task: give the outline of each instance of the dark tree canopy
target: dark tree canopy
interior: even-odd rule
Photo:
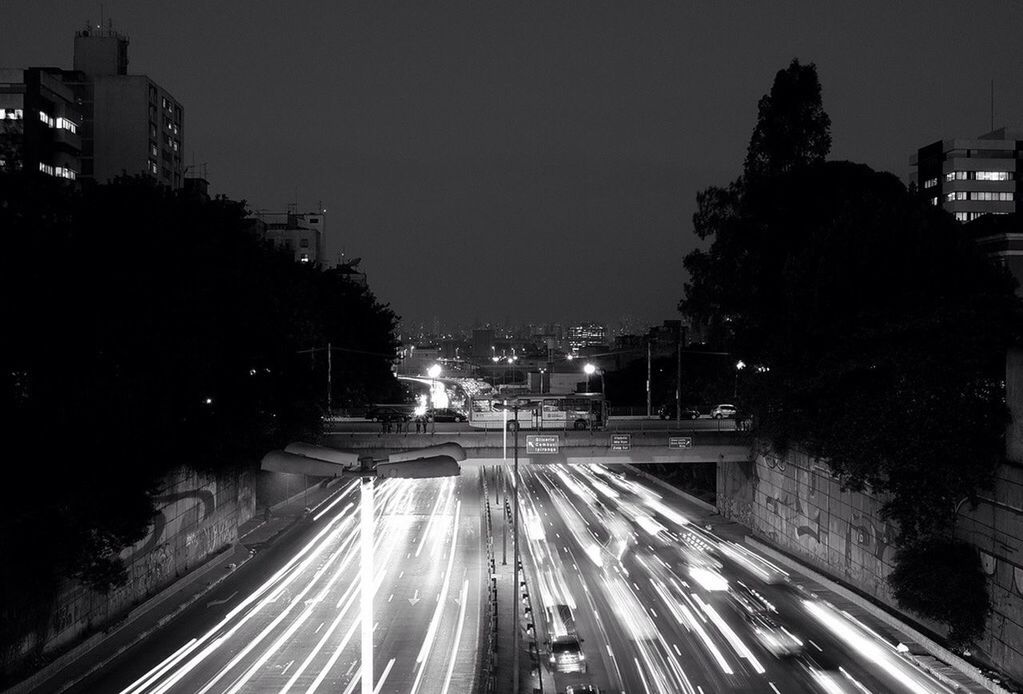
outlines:
[[[13,435],[6,442],[5,485],[22,493],[8,495],[0,529],[0,644],[21,628],[33,596],[45,596],[64,577],[77,576],[101,590],[125,580],[118,552],[145,536],[153,510],[149,495],[164,473],[181,464],[226,475],[256,464],[265,451],[318,433],[326,395],[326,373],[298,350],[332,345],[348,350],[334,355],[336,401],[370,399],[392,387],[391,363],[396,350],[395,315],[369,292],[337,274],[293,262],[290,255],[272,249],[250,229],[242,203],[175,193],[137,177],[75,191],[39,174],[0,174],[0,224],[5,249],[0,262],[6,331],[0,375],[0,413]]]
[[[786,173],[800,166],[824,161],[831,149],[830,120],[822,105],[821,87],[814,64],[802,65],[794,58],[789,67],[777,73],[770,93],[761,98],[758,107],[758,120],[750,141],[744,168],[744,176],[749,179]]]
[[[739,380],[739,406],[755,417],[759,435],[781,449],[795,444],[824,459],[850,489],[870,489],[884,499],[883,514],[898,523],[900,547],[916,549],[900,555],[899,562],[917,562],[927,548],[952,536],[955,504],[988,486],[1004,454],[1004,430],[1008,415],[1003,393],[1006,349],[1023,337],[1023,319],[1012,276],[985,256],[962,225],[909,192],[896,177],[850,162],[824,162],[830,139],[814,68],[795,63],[779,74],[770,96],[763,100],[744,175],[726,188],[710,188],[699,194],[693,231],[710,244],[684,258],[690,277],[679,309],[708,326],[712,341],[748,363]],[[972,595],[968,604],[986,604],[986,596]],[[928,615],[950,623],[948,613]]]
[[[983,634],[988,608],[988,596],[986,579],[977,550],[966,542],[950,539],[939,539],[931,542],[909,546],[899,551],[899,560],[889,579],[896,598],[902,606],[920,615],[936,619],[950,626],[949,639],[956,647],[965,647]]]

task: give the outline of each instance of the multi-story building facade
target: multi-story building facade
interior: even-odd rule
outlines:
[[[74,44],[74,70],[65,74],[65,81],[72,86],[83,107],[85,122],[83,137],[83,175],[102,183],[122,174],[145,174],[174,189],[181,189],[184,181],[184,109],[171,93],[148,76],[128,74],[128,38],[110,28],[92,27],[76,32]]]
[[[293,254],[296,262],[309,263],[322,267],[328,264],[328,259],[324,257],[324,241],[326,230],[326,212],[311,212],[299,213],[292,205],[287,212],[274,212],[258,211],[254,213],[254,221],[259,233],[276,247],[285,249]],[[349,263],[354,272],[356,263]]]
[[[919,193],[932,204],[947,210],[959,221],[970,221],[986,214],[1007,214],[1019,211],[1020,195],[1020,171],[1023,167],[1023,131],[1001,128],[972,139],[940,140],[920,148],[909,162],[916,167],[915,178]]]
[[[146,75],[128,75],[128,38],[107,27],[89,27],[74,34],[74,69],[32,68],[25,70],[0,69],[0,146],[13,152],[0,154],[8,169],[16,164],[66,178],[91,178],[104,183],[119,175],[144,174],[176,190],[184,185],[184,108],[168,91]]]
[[[606,329],[604,325],[596,323],[584,323],[568,327],[568,346],[572,351],[577,352],[587,347],[606,345]]]
[[[83,124],[83,117],[72,90],[62,81],[63,71],[55,68],[31,68],[27,69],[0,69],[0,169],[34,171],[73,181],[81,172],[82,141],[80,132]]]

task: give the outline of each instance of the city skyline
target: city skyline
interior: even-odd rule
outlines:
[[[6,39],[1,64],[70,66],[74,31],[103,16],[131,38],[131,72],[150,75],[175,93],[191,116],[185,163],[208,167],[212,191],[247,200],[252,208],[312,207],[320,200],[332,218],[327,258],[339,250],[360,257],[378,295],[408,321],[429,321],[440,305],[461,323],[480,315],[589,314],[602,321],[631,309],[648,322],[673,314],[682,289],[681,257],[697,244],[689,222],[698,190],[727,183],[738,174],[764,85],[794,57],[819,66],[825,107],[833,116],[833,159],[853,159],[909,179],[908,157],[928,141],[984,133],[991,121],[990,88],[994,81],[994,126],[1019,126],[1023,97],[1015,89],[1021,64],[1013,48],[1022,8],[1017,4],[950,5],[939,12],[923,2],[822,9],[807,1],[760,9],[649,7],[568,4],[543,12],[531,7],[472,9],[455,3],[414,9],[324,4],[299,9],[223,3],[216,5],[107,2],[102,7],[71,2],[30,3],[17,0],[0,9],[4,23],[20,27]],[[499,291],[510,257],[516,290]]]

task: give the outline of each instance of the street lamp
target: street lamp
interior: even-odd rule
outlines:
[[[519,612],[518,607],[520,603],[519,576],[519,530],[518,526],[519,510],[518,496],[519,488],[518,463],[518,435],[519,427],[518,414],[520,409],[532,408],[533,404],[528,400],[520,399],[493,402],[493,408],[499,410],[512,411],[514,416],[512,429],[514,433],[513,496],[513,566],[514,603],[513,630],[513,692],[519,692]]]
[[[592,363],[588,363],[584,365],[583,370],[587,374],[586,391],[588,394],[590,391],[590,376],[596,371],[596,367]]]
[[[458,461],[465,460],[465,451],[457,444],[451,443],[390,455],[386,461],[375,461],[369,457],[360,457],[358,453],[302,443],[292,443],[282,451],[270,451],[261,460],[261,469],[267,471],[306,474],[331,477],[357,477],[361,479],[360,491],[361,627],[361,694],[374,694],[375,684],[373,673],[373,593],[375,581],[373,556],[374,492],[373,487],[374,477],[414,479],[457,476],[461,473]]]
[[[735,384],[733,394],[733,399],[736,400],[738,399],[737,390],[738,392],[738,382],[739,372],[747,366],[742,360],[738,360],[735,365],[736,372],[735,373]]]

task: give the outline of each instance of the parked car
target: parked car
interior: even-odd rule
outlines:
[[[467,416],[459,411],[448,408],[433,409],[428,411],[428,417],[436,422],[467,422]]]
[[[384,422],[388,421],[393,422],[399,421],[403,422],[411,420],[411,411],[397,406],[374,406],[367,411],[366,418],[373,421]]]
[[[675,419],[675,405],[663,405],[659,408],[658,413],[661,420]],[[683,406],[681,413],[681,419],[695,420],[699,418],[700,414],[699,410],[693,407]]]
[[[711,409],[710,416],[715,419],[730,418],[734,418],[738,409],[733,404],[720,404]]]

